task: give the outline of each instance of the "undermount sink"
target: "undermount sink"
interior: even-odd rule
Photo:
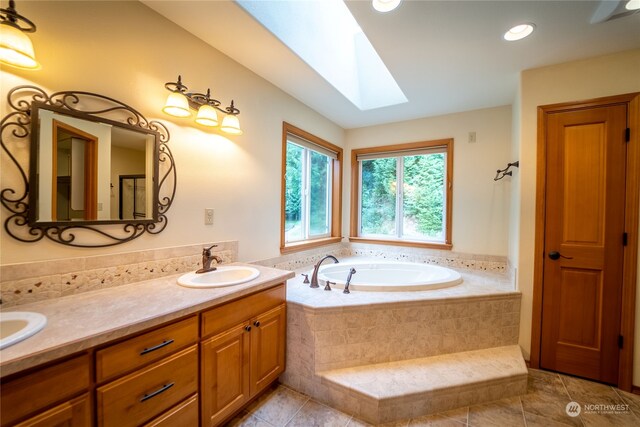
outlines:
[[[245,266],[222,266],[211,272],[198,274],[193,272],[183,275],[178,278],[178,284],[182,286],[196,288],[213,288],[229,286],[240,284],[254,279],[258,277],[260,273],[256,268]]]
[[[31,312],[0,312],[0,349],[7,347],[30,337],[44,328],[47,322],[46,316],[39,313]]]

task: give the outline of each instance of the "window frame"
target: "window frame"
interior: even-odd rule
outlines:
[[[453,180],[453,138],[425,141],[355,149],[351,151],[351,189],[350,206],[351,210],[350,221],[350,241],[367,243],[382,244],[451,250],[453,246],[452,242]],[[404,238],[400,239],[396,236],[385,237],[381,236],[360,236],[360,226],[361,162],[357,161],[359,156],[374,154],[381,155],[389,154],[389,157],[397,157],[411,155],[411,151],[430,149],[444,151],[446,155],[446,166],[445,225],[445,241],[442,243],[430,241],[413,240]],[[396,218],[396,221],[402,221],[402,218]]]
[[[343,152],[342,148],[322,139],[286,122],[283,122],[282,145],[281,202],[280,253],[289,253],[340,242],[342,233],[342,164]],[[330,207],[329,211],[330,219],[329,233],[326,235],[293,242],[286,242],[285,229],[286,185],[286,167],[288,138],[289,134],[336,154],[336,159],[330,159],[331,170],[330,175],[331,181],[329,201]]]

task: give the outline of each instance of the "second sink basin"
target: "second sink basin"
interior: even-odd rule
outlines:
[[[43,329],[47,322],[46,316],[39,313],[31,312],[2,312],[0,315],[0,349],[4,348],[30,337]]]
[[[256,268],[245,266],[220,266],[216,270],[207,273],[197,274],[194,272],[188,273],[179,277],[177,282],[182,286],[196,288],[211,288],[222,287],[240,284],[254,279],[258,277],[260,273]]]

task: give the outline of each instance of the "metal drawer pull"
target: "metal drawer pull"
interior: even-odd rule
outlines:
[[[159,389],[151,393],[145,394],[140,400],[140,402],[143,402],[156,396],[164,392],[173,386],[174,386],[174,383],[170,383],[165,385],[164,385]]]
[[[145,348],[141,353],[140,351],[140,355],[144,355],[164,347],[174,342],[173,338],[172,339],[166,340],[159,344],[155,346],[149,348]]]

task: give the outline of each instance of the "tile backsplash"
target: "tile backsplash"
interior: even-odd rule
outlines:
[[[313,265],[324,255],[332,255],[338,258],[342,257],[359,256],[376,258],[388,261],[413,262],[439,265],[448,267],[487,271],[497,273],[508,273],[507,258],[502,256],[482,255],[467,254],[435,249],[424,249],[420,248],[345,242],[326,246],[310,250],[255,262],[260,265],[289,270],[295,270]]]
[[[205,244],[147,250],[109,255],[81,257],[70,259],[4,265],[0,266],[0,303],[2,308],[104,288],[116,286],[194,270],[201,266],[201,252]],[[215,242],[218,246],[211,252],[222,258],[224,263],[235,262],[238,256],[238,241]]]
[[[205,244],[200,244],[105,255],[4,265],[0,266],[0,304],[2,308],[104,288],[116,286],[195,270],[201,266],[201,252]],[[434,264],[450,267],[502,273],[509,273],[506,257],[464,254],[451,251],[344,242],[254,262],[255,264],[287,270],[296,270],[311,266],[324,255],[329,254],[339,257],[364,256],[388,260]],[[218,246],[211,252],[223,259],[224,263],[238,261],[238,241],[215,242]]]

